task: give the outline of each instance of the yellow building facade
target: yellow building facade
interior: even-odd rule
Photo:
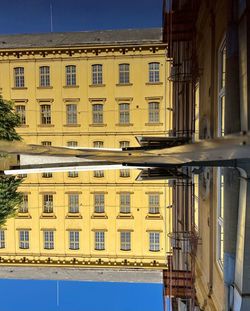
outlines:
[[[170,91],[167,79],[169,69],[165,57],[166,46],[161,41],[161,29],[149,29],[147,30],[131,30],[33,35],[1,36],[0,53],[0,91],[3,98],[12,100],[21,116],[23,125],[18,130],[25,142],[29,143],[55,146],[117,148],[129,146],[138,146],[135,136],[166,136],[171,130],[171,117]],[[166,181],[136,181],[137,170],[79,172],[32,174],[26,177],[20,189],[24,194],[24,201],[15,218],[9,220],[0,232],[0,261],[5,264],[20,264],[35,265],[39,264],[97,266],[159,267],[166,265],[166,254],[170,249],[167,234],[171,229],[171,189]]]

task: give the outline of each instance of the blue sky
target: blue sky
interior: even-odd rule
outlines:
[[[49,281],[15,280],[0,280],[0,294],[1,300],[0,309],[3,311],[163,311],[163,307],[162,284],[136,283],[89,282],[71,281]]]
[[[0,34],[15,33],[38,33],[50,31],[50,3],[52,4],[53,12],[53,31],[57,32],[64,31],[81,31],[88,30],[111,29],[157,27],[161,26],[162,16],[162,0],[79,0],[8,0],[1,1],[0,20]]]

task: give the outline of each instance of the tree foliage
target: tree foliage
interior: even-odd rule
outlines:
[[[2,175],[0,179],[0,227],[5,223],[8,218],[15,216],[18,205],[20,205],[23,199],[23,197],[22,193],[18,192],[17,193],[18,186],[22,183],[22,179],[18,178],[15,176],[8,176]]]
[[[7,219],[14,216],[18,205],[22,203],[23,197],[22,193],[17,192],[18,187],[23,180],[14,176],[10,176],[0,175],[0,227],[5,224]],[[16,132],[15,128],[21,125],[21,121],[20,116],[15,112],[14,108],[14,104],[10,101],[5,100],[0,96],[0,141],[3,140],[11,141],[15,140],[20,141],[22,137]],[[1,154],[0,157],[1,160]]]
[[[19,114],[15,112],[13,102],[5,100],[1,97],[0,98],[0,140],[6,140],[10,141],[17,140],[21,140],[21,136],[16,132],[15,127],[16,127],[20,126],[21,122],[21,120]]]

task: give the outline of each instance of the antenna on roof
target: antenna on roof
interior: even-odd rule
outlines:
[[[53,32],[53,15],[52,6],[52,2],[50,2],[50,31]]]

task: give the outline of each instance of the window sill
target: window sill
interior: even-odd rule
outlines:
[[[79,85],[66,85],[64,86],[62,87],[64,88],[79,88]]]
[[[130,83],[120,83],[116,84],[116,86],[131,86],[134,84]]]
[[[92,213],[91,219],[108,219],[108,216],[104,213],[94,213],[93,215]]]
[[[18,213],[16,217],[18,219],[31,219],[32,218],[30,214],[28,213]]]
[[[154,122],[150,123],[145,123],[145,126],[163,126],[163,123],[158,123],[160,122],[152,123]]]
[[[30,125],[22,124],[18,127],[21,128],[28,128],[29,126]]]
[[[78,124],[67,124],[63,125],[63,127],[79,127],[82,125]]]
[[[40,219],[45,218],[43,219],[48,219],[48,218],[52,219],[56,219],[57,218],[54,213],[42,213],[42,216],[41,214]]]
[[[160,250],[148,250],[151,252],[160,252]]]
[[[131,123],[127,123],[121,124],[123,123],[118,123],[114,125],[117,126],[122,126],[120,127],[132,126],[135,124]]]
[[[41,86],[37,87],[37,89],[51,89],[54,87],[50,86]]]
[[[70,251],[79,251],[81,249],[79,248],[69,248]]]
[[[120,251],[125,252],[130,252],[132,250],[130,249],[120,249]]]
[[[104,87],[107,85],[103,84],[93,84],[89,85],[89,87]]]
[[[100,123],[98,124],[89,124],[89,127],[106,127],[107,125],[108,124]]]
[[[96,248],[93,250],[98,251],[105,251],[105,249],[96,249]]]
[[[164,83],[160,82],[148,82],[144,84],[148,85],[161,85]]]
[[[12,90],[27,90],[27,87],[12,87]]]
[[[131,213],[125,214],[126,213],[122,214],[121,213],[115,218],[120,219],[134,219],[134,217]]]
[[[162,220],[163,219],[162,215],[158,214],[148,214],[145,218],[145,219],[158,220]]]
[[[51,124],[39,124],[36,126],[41,127],[55,127],[55,125]]]
[[[82,219],[82,215],[79,213],[68,213],[65,218],[68,219],[72,219],[73,218],[78,219]]]

